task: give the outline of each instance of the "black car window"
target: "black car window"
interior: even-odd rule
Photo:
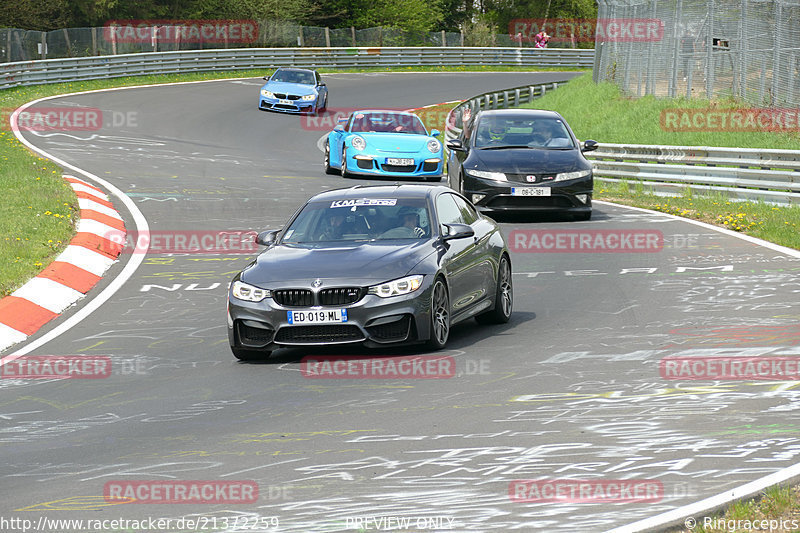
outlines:
[[[316,243],[342,241],[370,241],[396,239],[423,239],[430,236],[430,218],[427,205],[424,198],[347,198],[307,204],[285,231],[282,243]]]
[[[574,143],[563,121],[554,117],[534,117],[494,115],[481,117],[476,127],[475,146],[480,149],[497,149],[507,147],[562,149],[567,148],[575,148]]]
[[[478,220],[478,215],[474,208],[467,202],[462,198],[458,196],[452,195],[461,213],[462,218],[466,224],[472,224]]]
[[[315,72],[314,73],[317,85],[320,85],[322,81],[320,76],[319,73]]]
[[[426,135],[427,133],[424,126],[419,118],[414,115],[389,112],[373,112],[371,113],[356,113],[353,118],[351,132],[373,132],[396,133],[405,133]]]
[[[456,197],[452,194],[446,193],[439,196],[436,201],[436,206],[438,218],[440,224],[462,224],[466,223],[462,217],[462,213],[455,200]]]

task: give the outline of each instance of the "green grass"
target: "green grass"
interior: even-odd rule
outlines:
[[[792,527],[792,523],[800,525],[800,489],[796,487],[774,486],[765,490],[758,499],[733,503],[724,513],[720,513],[707,517],[700,517],[696,519],[696,526],[690,529],[686,528],[680,528],[671,531],[685,533],[743,533],[755,531],[754,527],[758,527],[762,531],[770,531],[777,533],[799,532],[800,528]],[[759,523],[763,520],[773,520],[772,528],[763,526]],[[753,526],[747,522],[758,522],[757,526]],[[789,527],[781,527],[781,520],[783,525]]]

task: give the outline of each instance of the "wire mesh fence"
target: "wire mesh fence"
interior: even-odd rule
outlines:
[[[800,105],[800,0],[600,0],[598,20],[616,22],[615,31],[598,32],[595,45],[596,52],[594,74],[595,80],[611,80],[628,93],[639,96],[646,94],[674,97],[680,96],[714,98],[733,96],[755,105],[773,107]],[[634,21],[647,21],[658,30],[636,37]]]
[[[181,26],[172,21],[122,21],[102,27],[60,29],[44,32],[0,27],[0,63],[36,60],[152,52],[253,47],[263,48],[304,47],[363,47],[470,46],[470,37],[462,32],[415,32],[383,27],[363,28],[334,28],[303,26],[284,20],[262,20],[258,21],[187,21]],[[506,34],[494,34],[484,46],[511,47],[533,47],[531,42],[518,42]],[[563,47],[561,43],[552,47]]]

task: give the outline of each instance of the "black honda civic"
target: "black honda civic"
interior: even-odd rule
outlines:
[[[360,186],[320,193],[310,199],[282,229],[261,232],[255,241],[267,248],[233,279],[229,291],[227,321],[229,341],[234,356],[245,360],[265,357],[278,347],[359,343],[369,347],[393,346],[410,343],[426,343],[434,350],[446,346],[452,324],[474,317],[481,323],[507,323],[512,311],[513,296],[511,267],[507,245],[497,223],[477,212],[467,200],[446,186],[410,185]]]
[[[582,147],[563,117],[554,111],[526,109],[483,110],[466,120],[458,138],[448,141],[449,157],[447,173],[449,185],[471,201],[480,211],[510,211],[514,210],[566,212],[581,220],[590,220],[592,209],[593,177],[591,163],[584,158],[583,153],[597,149],[596,141],[586,140]]]

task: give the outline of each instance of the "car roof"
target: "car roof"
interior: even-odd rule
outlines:
[[[564,119],[559,113],[550,110],[532,109],[498,109],[496,110],[484,110],[479,113],[479,116],[484,117],[489,117],[494,116],[500,118],[551,118]]]
[[[453,192],[451,188],[441,185],[403,184],[394,184],[392,185],[370,185],[364,186],[360,185],[344,189],[338,189],[322,192],[312,197],[308,202],[321,202],[340,199],[383,198],[389,197],[406,198],[422,198],[436,195],[442,192]]]
[[[366,109],[364,110],[357,110],[352,112],[351,114],[356,114],[360,113],[365,114],[373,114],[377,113],[392,114],[411,115],[416,116],[414,113],[406,111],[386,109]]]
[[[302,68],[290,67],[277,67],[279,68],[275,71],[279,70],[284,71],[303,72],[307,72],[312,73],[316,72],[315,70]]]

